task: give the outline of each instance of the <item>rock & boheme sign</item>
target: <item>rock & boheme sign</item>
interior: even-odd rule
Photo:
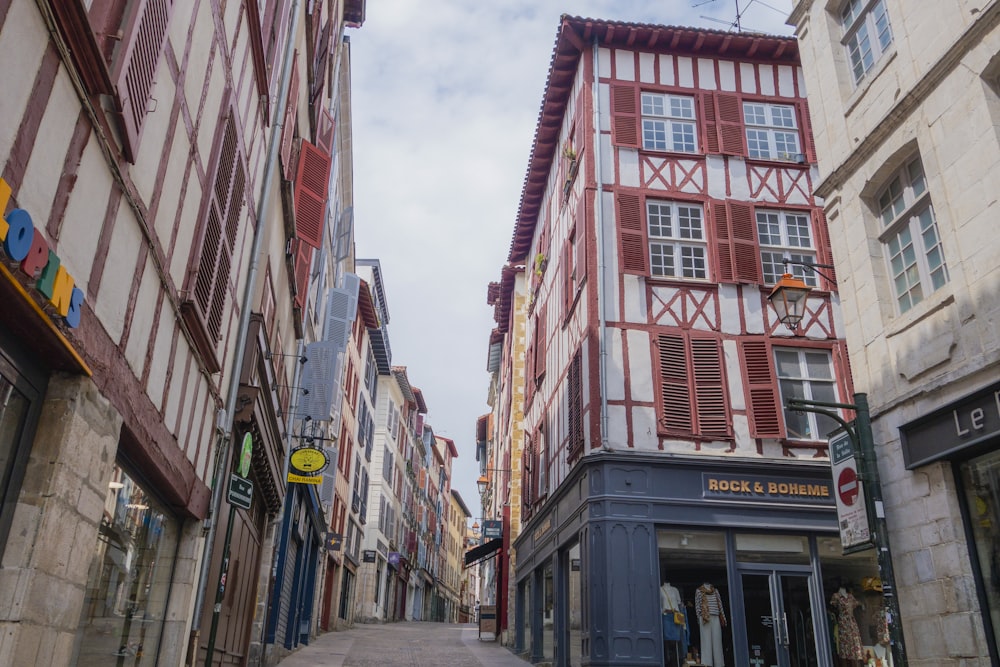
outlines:
[[[777,477],[758,475],[738,475],[711,473],[702,473],[703,498],[745,501],[773,501],[786,503],[831,505],[833,500],[832,483],[825,480],[815,480],[803,481],[797,478]]]

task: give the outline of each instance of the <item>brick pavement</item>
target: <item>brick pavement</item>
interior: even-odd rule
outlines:
[[[347,630],[325,633],[279,662],[280,667],[435,667],[443,665],[450,667],[525,667],[530,664],[496,642],[478,638],[477,626],[473,624],[449,624],[430,622],[401,622],[386,624],[359,624]]]

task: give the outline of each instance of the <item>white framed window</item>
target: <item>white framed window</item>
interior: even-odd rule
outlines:
[[[695,153],[697,148],[697,135],[693,97],[656,93],[643,92],[641,96],[642,124],[642,136],[643,148],[651,150]]]
[[[744,102],[743,111],[749,157],[758,159],[783,160],[802,162],[806,159],[802,153],[794,106],[756,102]]]
[[[666,201],[647,201],[647,221],[651,263],[651,275],[656,276],[696,279],[708,279],[707,245],[705,235],[703,210],[700,204]]]
[[[921,161],[917,157],[899,170],[876,197],[878,213],[884,229],[879,239],[883,244],[899,312],[905,312],[948,282],[949,276]]]
[[[892,42],[892,32],[884,0],[847,0],[840,12],[840,21],[843,31],[842,41],[849,59],[855,84],[859,83],[878,60],[885,54]]]
[[[830,417],[810,412],[798,412],[790,410],[785,403],[790,397],[815,401],[830,402],[838,402],[832,367],[831,355],[828,350],[808,348],[774,348],[775,365],[787,435],[788,439],[803,440],[825,440],[828,434],[839,427],[839,423]]]
[[[813,241],[810,216],[808,212],[794,211],[756,210],[757,233],[760,246],[764,284],[776,284],[785,272],[784,258],[790,260],[787,271],[812,287],[818,286],[815,272],[796,263],[815,264],[817,259]]]

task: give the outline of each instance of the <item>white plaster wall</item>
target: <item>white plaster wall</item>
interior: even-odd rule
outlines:
[[[138,147],[136,163],[145,167],[131,171],[131,176],[144,202],[150,202],[159,177],[159,165],[164,146],[168,137],[170,114],[176,92],[173,82],[166,69],[166,63],[161,60],[151,91],[150,110],[143,119],[143,128]],[[189,75],[188,79],[195,79],[200,83],[202,78]],[[184,128],[183,120],[178,119],[178,128]],[[198,70],[188,70],[192,74],[198,75]]]
[[[164,299],[159,312],[159,319],[153,340],[153,348],[147,384],[147,391],[153,403],[157,408],[162,409],[165,398],[165,388],[167,377],[167,372],[170,367],[170,350],[175,330],[175,322],[173,318],[173,310],[168,300]],[[172,426],[171,422],[167,422],[168,428]]]
[[[659,451],[659,440],[657,433],[656,408],[645,406],[633,406],[631,414],[632,418],[633,445],[636,450],[654,452]]]
[[[654,386],[654,378],[652,364],[652,348],[649,334],[643,330],[629,329],[627,333],[627,340],[629,348],[630,389],[632,401],[653,401],[655,397]]]
[[[63,264],[74,277],[80,287],[85,289],[88,285],[99,238],[99,230],[106,214],[107,200],[113,181],[106,167],[103,155],[95,141],[91,140],[87,144],[82,155],[75,188],[69,198],[59,239],[58,252]]]
[[[49,102],[45,110],[18,195],[19,206],[29,212],[36,227],[44,230],[55,194],[60,184],[60,178],[52,170],[52,164],[62,164],[74,129],[79,109],[76,94],[67,76],[56,76]]]
[[[48,32],[34,3],[26,2],[12,2],[10,6],[0,37],[0,52],[11,55],[16,54],[16,66],[5,67],[4,89],[0,99],[0,117],[6,120],[0,124],[0,155],[8,155],[16,137],[19,125],[8,120],[22,117],[34,84],[35,74],[49,43]]]
[[[146,260],[136,268],[136,274],[141,276],[136,300],[136,304],[130,324],[130,332],[125,345],[124,355],[135,376],[140,378],[144,369],[146,351],[150,344],[150,337],[153,331],[153,323],[160,284],[151,258],[147,255]]]

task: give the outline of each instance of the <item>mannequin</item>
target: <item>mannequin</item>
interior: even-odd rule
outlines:
[[[688,625],[679,590],[668,582],[664,582],[660,588],[660,599],[662,614],[663,637],[665,642],[670,643],[664,645],[665,657],[665,664],[670,664],[667,660],[668,648],[676,657],[677,664],[680,664],[682,657],[686,655],[690,636]]]
[[[836,613],[837,623],[837,638],[836,653],[838,657],[848,665],[854,665],[864,659],[864,654],[859,629],[854,615],[855,611],[860,604],[854,596],[843,585],[833,595],[829,602]]]
[[[681,598],[679,590],[668,582],[664,582],[661,586],[660,591],[660,596],[661,610],[665,613],[676,611],[680,611],[682,607],[681,602]]]
[[[725,667],[723,651],[722,629],[727,625],[722,603],[722,597],[717,589],[709,582],[705,582],[696,590],[695,599],[695,609],[700,621],[701,633],[701,662],[710,667]]]

